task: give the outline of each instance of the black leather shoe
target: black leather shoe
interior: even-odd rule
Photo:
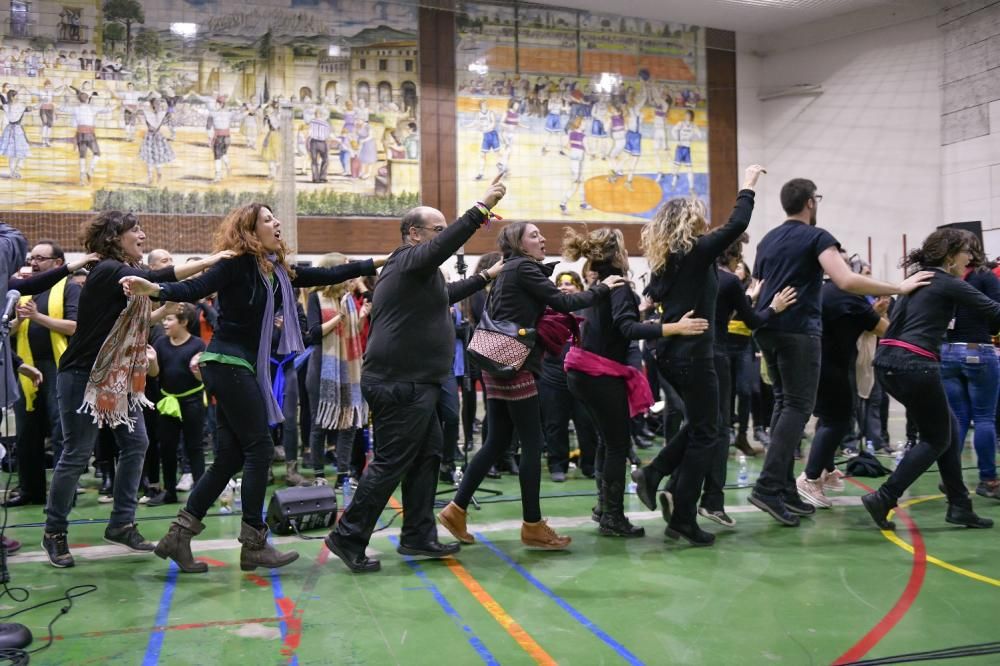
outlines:
[[[688,542],[691,546],[700,547],[704,547],[713,546],[715,539],[714,535],[701,529],[696,525],[690,525],[668,525],[665,530],[665,536],[675,540],[683,539]]]
[[[432,558],[440,558],[450,556],[460,551],[460,546],[459,542],[443,543],[436,541],[413,546],[407,545],[401,543],[397,548],[397,554],[409,556],[418,556]]]
[[[335,555],[354,573],[366,573],[380,571],[380,563],[378,560],[369,558],[363,553],[356,555],[352,555],[344,548],[339,543],[335,534],[331,532],[324,540],[326,547]]]
[[[651,466],[637,468],[631,472],[631,478],[636,484],[636,495],[647,508],[652,511],[656,511],[656,491],[662,479],[662,475],[656,469]]]
[[[794,497],[790,496],[783,496],[782,499],[786,509],[789,513],[800,516],[813,516],[816,512],[816,507],[805,502],[796,494]]]
[[[492,479],[501,479],[501,473],[497,470],[495,466],[491,466],[487,472],[486,477]]]
[[[769,514],[776,520],[784,525],[788,526],[797,527],[800,522],[799,517],[789,511],[781,497],[776,495],[765,495],[753,490],[749,498],[750,503]]]
[[[992,528],[994,523],[991,519],[979,517],[974,511],[971,506],[964,506],[956,504],[949,504],[946,516],[946,522],[971,528]]]
[[[632,440],[634,446],[638,449],[646,450],[652,448],[653,444],[652,439],[646,439],[639,435],[633,435]]]
[[[11,495],[7,500],[2,503],[2,506],[8,508],[31,505],[44,505],[46,501],[44,498],[38,499],[23,495],[24,494],[17,494],[15,495]]]
[[[894,522],[887,519],[887,514],[893,507],[889,505],[886,499],[876,491],[868,494],[862,497],[862,503],[878,527],[884,530],[895,530],[895,526]]]

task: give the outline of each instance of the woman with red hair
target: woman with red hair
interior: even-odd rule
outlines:
[[[279,553],[267,541],[268,530],[261,517],[273,447],[269,427],[284,420],[270,389],[269,358],[275,315],[282,315],[284,329],[278,353],[304,352],[293,288],[335,284],[352,278],[376,273],[372,259],[328,268],[293,268],[287,262],[289,250],[281,238],[281,223],[267,206],[256,202],[233,210],[224,220],[216,238],[216,249],[233,251],[236,256],[222,261],[196,278],[174,284],[156,284],[135,276],[122,279],[126,293],[148,295],[163,301],[193,302],[217,292],[218,323],[212,340],[200,360],[201,372],[208,393],[216,398],[218,409],[218,453],[214,462],[190,492],[187,503],[155,549],[158,557],[173,559],[184,573],[202,573],[208,566],[193,559],[189,540],[203,530],[202,518],[236,472],[243,471],[240,568],[247,572],[259,566],[276,568],[297,560],[298,552]]]

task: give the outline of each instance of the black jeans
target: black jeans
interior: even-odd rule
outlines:
[[[963,480],[961,466],[961,450],[957,438],[957,422],[949,407],[939,368],[907,372],[879,369],[877,373],[884,389],[907,408],[907,413],[912,414],[920,433],[916,444],[905,455],[880,490],[892,500],[893,505],[906,490],[936,461],[949,503],[969,505],[968,491]]]
[[[624,379],[613,377],[596,377],[570,370],[567,374],[567,384],[574,403],[584,405],[592,422],[597,428],[604,447],[602,467],[597,470],[599,479],[603,480],[615,493],[624,492],[626,462],[631,445],[629,416],[628,393]],[[613,505],[622,505],[623,496],[611,498]]]
[[[753,381],[760,381],[753,371],[753,355],[748,337],[745,342],[736,343],[730,342],[727,348],[729,359],[731,384],[732,388],[729,406],[730,416],[730,422],[735,421],[738,427],[738,432],[746,434],[749,426]]]
[[[558,386],[540,381],[537,384],[541,406],[542,422],[547,455],[549,473],[568,472],[570,447],[569,436],[569,420],[573,420],[580,452],[579,464],[582,472],[588,476],[594,473],[594,460],[599,441],[594,422],[582,402],[583,398],[575,399],[570,389],[564,386]]]
[[[464,440],[465,444],[472,444],[474,437],[474,424],[476,416],[478,404],[478,394],[475,387],[478,377],[474,375],[470,374],[471,370],[467,365],[466,370],[466,375],[460,378],[461,398],[462,425]]]
[[[755,486],[755,491],[763,495],[797,497],[794,475],[794,453],[814,408],[820,372],[821,352],[820,336],[764,330],[754,333],[770,374],[775,403],[771,423],[771,443],[767,450],[761,473]]]
[[[213,463],[192,489],[187,499],[186,510],[200,520],[223,491],[231,478],[242,469],[243,473],[242,482],[243,522],[259,529],[264,527],[262,515],[269,470],[274,452],[264,401],[254,373],[243,367],[219,363],[202,364],[202,379],[209,394],[217,400],[217,431],[218,453]]]
[[[35,360],[34,365],[43,373],[44,381],[38,388],[34,400],[33,411],[27,412],[25,399],[22,394],[14,404],[16,439],[16,454],[20,493],[26,499],[44,501],[46,493],[45,437],[47,433],[51,436],[54,468],[63,449],[63,439],[56,385],[57,369],[55,362],[50,359]]]
[[[183,445],[193,478],[196,483],[204,473],[205,465],[203,434],[205,422],[204,395],[200,392],[194,395],[179,399],[182,419],[160,414],[158,422],[159,445],[164,477],[164,489],[170,492],[176,492],[178,455],[178,449],[183,432]]]
[[[405,545],[416,546],[438,541],[433,510],[434,495],[442,448],[442,433],[437,408],[441,392],[441,385],[396,381],[377,380],[363,375],[361,385],[363,396],[370,406],[374,428],[374,457],[362,475],[352,501],[333,530],[353,555],[362,554],[382,512],[396,488],[402,483],[403,521],[400,542]]]
[[[442,464],[449,468],[453,467],[458,457],[458,442],[460,426],[460,413],[459,392],[457,378],[452,375],[441,387],[441,393],[437,407],[438,416],[441,421],[443,443]]]
[[[453,502],[463,509],[467,508],[475,491],[485,478],[490,467],[497,463],[510,446],[515,432],[520,440],[521,452],[519,471],[523,521],[533,523],[541,520],[540,500],[541,452],[544,439],[541,426],[540,401],[537,396],[514,401],[487,398],[487,433],[483,446],[471,460]]]
[[[730,446],[729,436],[731,425],[731,370],[729,357],[725,349],[717,347],[714,361],[718,384],[718,432],[710,466],[707,472],[700,502],[701,506],[711,511],[724,511],[724,487],[726,482],[729,450]]]
[[[805,470],[807,479],[818,480],[824,471],[832,471],[834,467],[834,459],[837,451],[850,430],[854,395],[847,367],[841,363],[824,360],[822,364],[815,408],[814,412],[818,419]]]
[[[687,420],[684,425],[651,462],[652,467],[665,476],[673,474],[677,477],[671,481],[674,489],[675,509],[671,522],[678,525],[693,526],[696,521],[696,504],[713,457],[718,438],[719,404],[718,379],[713,358],[680,359],[662,358],[658,360],[661,374],[679,394],[684,404]]]

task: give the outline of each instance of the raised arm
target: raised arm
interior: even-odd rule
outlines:
[[[744,183],[738,194],[736,203],[727,223],[721,227],[707,234],[700,239],[696,246],[698,252],[704,253],[714,258],[719,255],[745,232],[749,225],[754,206],[755,186],[760,175],[767,172],[759,165],[752,165],[746,169]]]

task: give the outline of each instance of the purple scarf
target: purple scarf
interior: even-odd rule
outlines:
[[[256,363],[257,382],[265,403],[269,425],[275,425],[284,421],[281,408],[278,404],[272,392],[269,368],[270,364],[270,353],[275,314],[274,294],[271,281],[263,270],[258,266],[259,273],[265,285],[266,297],[265,311],[261,323],[261,336]],[[283,325],[281,339],[277,352],[282,355],[304,351],[302,338],[291,281],[283,266],[276,262],[276,257],[269,257],[274,264],[274,274],[282,294],[282,309]]]

